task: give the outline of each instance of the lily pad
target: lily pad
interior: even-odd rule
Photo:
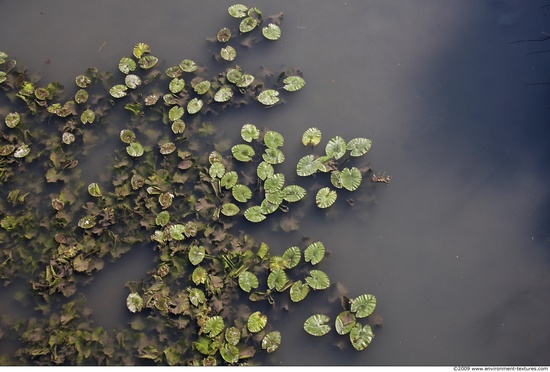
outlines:
[[[214,178],[216,177],[219,178],[223,177],[223,176],[225,173],[225,166],[220,162],[216,162],[212,164],[209,169],[209,175]]]
[[[274,149],[278,147],[280,147],[284,145],[284,137],[278,132],[270,130],[269,130],[265,132],[264,137],[264,144],[269,148]]]
[[[184,113],[184,108],[180,106],[174,106],[169,110],[168,115],[170,121],[174,121],[182,118],[182,117]]]
[[[23,158],[29,154],[31,150],[29,146],[25,144],[23,144],[21,145],[15,149],[15,151],[12,155],[16,158]]]
[[[132,142],[126,148],[127,153],[131,156],[134,157],[139,157],[143,155],[144,151],[144,149],[140,143],[136,142]]]
[[[69,144],[73,143],[75,141],[75,137],[73,133],[68,132],[64,132],[62,135],[62,142],[68,145]]]
[[[297,202],[305,197],[306,193],[306,191],[303,187],[296,185],[289,185],[282,190],[283,192],[283,197],[285,201],[290,202]]]
[[[127,308],[133,313],[139,312],[142,310],[143,306],[143,300],[141,296],[137,293],[130,293],[127,297],[126,302]]]
[[[170,220],[170,215],[168,211],[161,211],[157,216],[155,220],[156,224],[160,226],[166,226]]]
[[[177,149],[176,145],[172,142],[165,142],[167,143],[160,144],[159,147],[160,153],[163,155],[168,155],[172,153]]]
[[[156,65],[158,61],[158,57],[151,55],[147,55],[140,58],[139,57],[138,64],[142,69],[150,69]]]
[[[204,80],[198,83],[194,86],[194,90],[197,94],[202,95],[209,91],[211,85],[210,81],[206,80]]]
[[[128,88],[133,89],[135,89],[136,88],[142,84],[141,78],[138,76],[134,74],[127,74],[125,78],[125,84]]]
[[[347,150],[347,146],[346,143],[343,138],[339,136],[334,136],[327,144],[325,150],[327,155],[337,160],[344,156]]]
[[[283,188],[285,181],[285,177],[283,173],[277,173],[272,176],[266,179],[264,185],[264,189],[268,192],[273,192],[277,190],[281,190]]]
[[[275,24],[271,23],[270,22],[267,26],[262,28],[262,33],[265,38],[271,40],[277,40],[280,38],[281,34],[281,30],[279,26]]]
[[[372,314],[376,306],[376,296],[368,294],[364,294],[359,296],[352,301],[350,310],[355,313],[358,318],[363,318],[368,316]]]
[[[143,43],[139,43],[137,44],[136,44],[133,50],[133,55],[137,58],[139,59],[140,58],[144,55],[148,53],[151,53],[151,50],[148,44]]]
[[[176,78],[175,78],[171,80],[169,84],[169,89],[171,93],[176,94],[182,91],[185,86],[185,82],[184,79]]]
[[[75,95],[75,102],[77,102],[79,104],[85,103],[88,100],[89,96],[88,92],[87,91],[83,89],[79,89]]]
[[[276,350],[279,346],[281,342],[281,335],[279,331],[272,331],[265,335],[261,342],[261,347],[269,353],[270,353]]]
[[[372,141],[370,139],[364,138],[353,138],[355,139],[350,140],[347,145],[347,151],[348,149],[350,151],[350,155],[354,157],[362,156],[363,155],[369,151],[372,145]]]
[[[220,349],[219,350],[220,354],[224,361],[230,364],[236,364],[239,360],[239,350],[236,346],[229,343],[224,343]]]
[[[187,112],[190,114],[195,114],[199,112],[202,108],[203,106],[203,102],[201,99],[197,98],[192,98],[188,103],[187,108]]]
[[[310,287],[307,283],[303,283],[301,280],[297,280],[299,281],[294,282],[290,288],[290,297],[293,302],[298,302],[303,300],[307,295],[309,293]]]
[[[260,332],[266,326],[267,322],[267,316],[263,314],[259,311],[256,311],[250,315],[247,321],[247,327],[250,332],[255,333]]]
[[[262,210],[260,206],[253,206],[248,208],[247,208],[244,213],[245,218],[249,221],[252,222],[257,223],[262,221],[266,219],[266,217],[262,212]]]
[[[263,104],[267,106],[271,106],[278,103],[280,100],[278,96],[279,96],[279,92],[275,90],[271,89],[269,89],[262,91],[258,96],[258,100]]]
[[[240,79],[236,82],[237,87],[241,88],[245,88],[249,86],[254,82],[255,78],[253,75],[247,74],[243,74]]]
[[[236,58],[237,54],[235,48],[229,45],[220,49],[220,54],[223,59],[227,61],[232,61]]]
[[[258,21],[254,18],[250,16],[243,18],[239,25],[239,29],[241,33],[246,33],[252,31],[258,25]]]
[[[18,112],[14,112],[12,113],[8,113],[5,118],[5,124],[10,128],[15,128],[20,122],[20,115]]]
[[[350,339],[352,344],[356,350],[360,351],[366,349],[372,341],[374,337],[374,333],[369,325],[365,325],[364,328],[359,322],[350,330]]]
[[[230,171],[225,173],[222,177],[220,181],[220,186],[227,188],[225,189],[230,189],[232,188],[237,184],[238,180],[238,174],[234,171]]]
[[[86,88],[90,83],[91,85],[91,80],[88,76],[84,75],[79,75],[75,78],[75,82],[77,86],[81,88]]]
[[[281,268],[278,268],[270,272],[267,279],[267,284],[269,289],[276,289],[277,291],[281,291],[286,284],[288,280],[288,278],[285,271]]]
[[[82,123],[85,124],[91,124],[95,119],[95,113],[90,109],[85,109],[87,110],[83,111],[80,118]]]
[[[94,216],[85,216],[78,221],[78,226],[84,229],[89,229],[95,226],[96,224],[96,217]]]
[[[123,129],[120,133],[120,137],[121,141],[127,144],[129,144],[136,141],[136,137],[135,133],[131,130],[127,129]]]
[[[17,148],[13,145],[9,144],[1,146],[0,147],[0,156],[7,156],[14,152],[15,148]]]
[[[94,182],[95,183],[90,183],[87,188],[90,195],[96,197],[101,197],[102,195],[102,193],[98,184]]]
[[[330,325],[327,324],[331,321],[329,317],[323,314],[316,314],[311,316],[305,321],[304,326],[304,330],[308,333],[314,336],[322,336],[328,333],[331,329]]]
[[[323,243],[318,241],[319,242],[315,242],[308,245],[304,252],[304,257],[306,262],[310,262],[313,266],[321,262],[324,257],[325,253],[325,248]]]
[[[362,176],[360,171],[355,167],[350,168],[345,168],[341,171],[340,178],[341,183],[344,188],[350,191],[355,191],[360,185],[362,180]]]
[[[190,73],[196,71],[198,67],[195,61],[194,61],[190,59],[185,59],[180,62],[179,66],[182,71]]]
[[[284,153],[279,149],[277,148],[266,148],[263,154],[262,155],[262,159],[266,162],[274,165],[283,163],[285,159]]]
[[[219,102],[227,102],[233,95],[233,91],[228,87],[222,87],[215,93],[214,97],[214,101]]]
[[[184,133],[186,126],[183,120],[179,119],[175,120],[174,120],[171,126],[171,129],[173,133],[178,134]]]
[[[296,168],[297,174],[300,176],[309,176],[315,174],[319,169],[322,164],[314,155],[310,154],[299,159]]]
[[[335,323],[335,327],[336,331],[339,335],[343,335],[349,333],[356,324],[356,317],[352,312],[348,311],[342,311],[336,318]]]
[[[189,250],[188,257],[191,264],[195,265],[195,266],[201,263],[205,257],[206,254],[205,249],[203,246],[192,245]]]
[[[242,162],[247,162],[251,160],[255,156],[255,152],[254,150],[250,145],[246,144],[236,144],[238,145],[234,145],[231,149],[232,153],[235,158],[236,159]]]
[[[128,88],[126,85],[120,84],[118,84],[111,87],[109,91],[112,97],[117,98],[121,98],[127,95],[126,90],[127,92]]]
[[[224,215],[229,217],[237,215],[240,211],[239,207],[233,203],[226,203],[222,205],[221,209],[221,213]]]
[[[258,139],[260,134],[260,132],[258,128],[253,124],[247,123],[249,124],[244,124],[242,128],[241,129],[241,136],[244,141],[248,142],[252,142],[252,140]]]
[[[230,40],[231,36],[231,31],[229,28],[225,27],[224,27],[218,31],[217,36],[217,40],[220,42],[224,43]]]
[[[229,14],[233,17],[238,18],[244,18],[246,15],[247,17],[248,7],[242,4],[234,4],[236,5],[231,5],[228,9]]]
[[[258,165],[256,172],[259,178],[264,181],[268,178],[273,176],[274,174],[274,170],[273,165],[265,161],[261,161]]]
[[[199,266],[197,266],[193,271],[191,277],[192,281],[197,285],[201,284],[205,284],[208,280],[208,272],[203,267]]]
[[[303,133],[302,138],[302,142],[305,146],[310,145],[315,146],[319,144],[321,140],[322,136],[322,134],[320,130],[319,129],[315,127],[310,127],[312,128],[309,128]]]
[[[227,328],[225,332],[225,339],[228,343],[232,345],[236,345],[239,343],[241,336],[241,330],[238,328],[234,326]]]
[[[283,81],[284,85],[283,87],[285,90],[293,92],[302,89],[305,85],[305,81],[302,77],[298,76],[287,76]]]
[[[284,250],[286,251],[282,254],[282,258],[287,261],[286,262],[286,268],[289,269],[296,267],[300,261],[301,257],[301,253],[300,249],[296,246],[294,246]]]
[[[119,62],[118,66],[120,71],[125,74],[128,74],[136,69],[136,64],[134,60],[128,57],[122,57]]]
[[[320,208],[327,208],[334,204],[335,200],[336,202],[337,196],[336,191],[332,190],[328,187],[324,187],[319,190],[316,195],[316,205]]]
[[[249,271],[245,270],[239,274],[238,280],[240,288],[244,291],[248,293],[249,292],[253,289],[258,288],[259,284],[259,282],[257,276],[253,273]]]
[[[208,334],[208,336],[212,338],[215,337],[221,333],[224,327],[224,322],[222,317],[220,316],[215,316],[208,318],[208,319],[205,323],[203,331]]]
[[[326,289],[330,287],[330,281],[327,275],[323,271],[319,270],[311,270],[308,277],[304,278],[309,286],[313,289],[317,290],[321,290]]]
[[[238,201],[242,203],[244,203],[249,200],[252,196],[252,193],[248,186],[241,184],[237,184],[232,189],[231,188],[233,197]]]

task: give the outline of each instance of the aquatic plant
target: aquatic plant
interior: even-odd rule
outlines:
[[[285,336],[273,329],[265,312],[256,309],[254,303],[265,301],[273,306],[286,297],[294,303],[304,301],[311,291],[334,291],[345,303],[345,298],[320,264],[326,262],[326,247],[319,240],[289,247],[280,255],[273,253],[266,242],[257,242],[242,228],[288,212],[291,204],[303,203],[311,191],[277,169],[285,160],[283,136],[278,131],[246,123],[239,128],[243,142],[217,150],[211,147],[220,141],[214,122],[206,120],[252,103],[270,107],[284,103],[283,97],[305,88],[306,82],[299,70],[291,69],[275,74],[246,73],[236,64],[211,77],[203,65],[185,57],[178,65],[164,67],[147,43],[137,43],[129,54],[120,58],[116,73],[102,72],[92,67],[74,79],[76,87],[65,87],[55,81],[42,86],[40,79],[16,68],[17,63],[0,51],[0,80],[3,126],[0,138],[0,180],[3,184],[0,201],[0,277],[6,286],[23,279],[31,291],[18,291],[18,300],[33,303],[38,315],[25,320],[0,316],[0,331],[21,342],[15,356],[0,356],[0,364],[47,365],[126,365],[143,364],[178,365],[257,364],[256,353],[276,351]],[[131,318],[128,328],[108,330],[94,324],[84,296],[78,293],[108,261],[115,261],[131,249],[144,244],[154,248],[156,266],[139,281],[126,283],[128,294],[124,300]],[[339,135],[329,140],[322,155],[307,154],[296,164],[298,177],[329,173],[332,187],[357,192],[370,168],[350,164],[370,149],[370,140],[358,137],[346,143]],[[227,9],[235,25],[222,27],[210,41],[216,43],[219,59],[225,66],[239,58],[238,48],[249,41],[228,45],[256,33],[269,43],[280,39],[282,15],[271,16],[266,27],[262,10],[236,3]],[[368,346],[373,336],[371,327],[360,325],[355,319],[371,317],[377,300],[372,295],[362,295],[350,302],[334,324],[339,334],[350,334],[352,344],[358,351]],[[88,183],[83,181],[83,164],[102,148],[103,138],[117,138],[111,162]],[[336,202],[337,191],[327,186],[314,192],[316,205],[326,209]],[[315,315],[303,325],[307,332],[317,335],[328,332],[325,315]],[[313,148],[321,142],[321,130],[312,127],[303,134],[302,143]],[[276,225],[285,232],[296,228],[295,221]]]

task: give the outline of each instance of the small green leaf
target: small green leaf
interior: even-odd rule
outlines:
[[[290,297],[293,302],[298,302],[303,300],[307,295],[309,293],[310,287],[307,283],[303,283],[301,282],[303,281],[299,280],[297,282],[293,283],[290,289]]]
[[[268,192],[273,192],[277,190],[281,190],[283,188],[285,181],[285,177],[283,173],[276,173],[270,177],[265,180],[264,185],[264,189]]]
[[[225,27],[221,29],[220,29],[218,33],[217,34],[217,39],[218,41],[223,43],[229,41],[231,37],[231,32],[229,28]]]
[[[239,274],[238,280],[240,288],[244,291],[248,293],[249,292],[253,289],[258,288],[259,284],[259,282],[257,277],[254,273],[245,270]]]
[[[112,97],[117,98],[121,98],[127,95],[126,91],[127,93],[128,88],[127,86],[122,84],[112,86],[109,91]]]
[[[287,76],[283,81],[284,85],[283,87],[285,90],[293,92],[293,91],[297,91],[301,89],[305,86],[305,81],[302,77],[298,76]]]
[[[209,169],[209,175],[213,178],[221,178],[225,173],[225,166],[220,162],[216,162],[212,164]]]
[[[356,317],[352,312],[348,311],[342,311],[337,317],[335,321],[335,329],[339,335],[343,335],[349,333],[356,324]]]
[[[224,215],[229,217],[234,216],[238,214],[240,210],[238,206],[232,203],[226,203],[222,205],[221,209],[221,213]]]
[[[122,57],[119,62],[119,70],[125,74],[128,74],[136,69],[136,64],[134,60],[130,58],[126,57]]]
[[[232,61],[236,58],[237,54],[235,48],[229,45],[220,49],[220,54],[223,59],[227,61]]]
[[[252,193],[248,186],[241,184],[237,184],[232,189],[231,188],[233,197],[238,201],[242,203],[244,203],[249,200],[252,196]]]
[[[187,112],[191,114],[193,114],[197,113],[201,110],[203,106],[203,102],[202,100],[197,98],[194,98],[190,100],[187,106]]]
[[[279,149],[277,148],[266,148],[263,154],[262,155],[262,159],[266,162],[274,165],[283,163],[285,159],[284,153]]]
[[[374,337],[374,333],[369,325],[362,326],[362,325],[358,323],[350,330],[350,339],[352,344],[356,350],[360,351],[365,349],[372,341]]]
[[[281,35],[281,31],[280,27],[272,23],[271,23],[267,25],[268,26],[262,28],[262,33],[264,37],[270,40],[277,40],[279,39]]]
[[[225,332],[225,339],[229,344],[233,345],[237,345],[241,337],[241,330],[238,328],[234,326],[227,328]]]
[[[289,185],[282,190],[283,192],[283,197],[285,201],[290,202],[297,202],[305,197],[306,193],[306,191],[303,187],[296,185]]]
[[[241,33],[246,33],[251,31],[258,25],[258,21],[255,18],[248,16],[241,21],[239,25],[239,29]]]
[[[133,142],[128,146],[127,145],[126,150],[129,155],[133,157],[139,157],[143,155],[144,151],[144,150],[141,144],[137,142]]]
[[[80,118],[82,123],[85,124],[91,124],[95,119],[95,113],[90,109],[85,109],[87,110],[83,111]]]
[[[206,254],[205,249],[203,246],[192,245],[190,248],[188,255],[189,261],[195,266],[201,263],[205,257]]]
[[[133,313],[139,312],[142,310],[143,306],[143,300],[139,294],[135,293],[130,293],[127,297],[126,302],[127,308]]]
[[[270,106],[275,104],[279,102],[281,100],[277,97],[279,96],[279,92],[275,90],[271,89],[269,89],[262,91],[258,96],[258,100],[263,104],[267,106]]]
[[[319,190],[316,195],[316,203],[319,208],[327,208],[334,204],[336,200],[337,196],[336,191],[332,190],[328,187],[324,187]]]
[[[332,328],[326,323],[330,323],[330,318],[323,314],[316,314],[311,316],[305,321],[304,326],[304,330],[308,333],[314,336],[322,336],[328,333]]]
[[[241,136],[245,142],[252,142],[252,140],[257,139],[259,138],[260,132],[258,128],[253,124],[244,124],[242,128],[241,129]]]
[[[121,141],[127,144],[129,144],[136,141],[136,137],[135,133],[131,130],[127,129],[123,129],[120,133],[120,137]]]
[[[144,43],[137,43],[133,50],[133,55],[137,58],[139,59],[140,58],[144,55],[151,52],[150,46]]]
[[[348,149],[350,151],[350,155],[354,157],[362,156],[363,155],[369,151],[372,145],[372,141],[370,139],[362,138],[355,138],[351,140],[350,140],[347,145],[347,151]]]
[[[308,285],[313,289],[317,290],[321,290],[326,289],[330,287],[330,281],[328,277],[323,271],[319,270],[311,270],[308,277],[305,279]]]
[[[267,316],[263,314],[259,311],[256,311],[250,315],[247,321],[247,327],[250,332],[255,333],[259,332],[266,326],[267,322]]]
[[[341,171],[340,178],[341,183],[344,188],[350,191],[355,191],[360,185],[362,180],[362,176],[360,171],[355,167],[350,168],[345,168]]]
[[[270,353],[276,350],[279,346],[281,342],[281,336],[280,332],[276,331],[272,331],[265,335],[261,342],[261,347],[269,353]]]
[[[374,310],[376,306],[376,296],[368,294],[364,294],[359,296],[351,302],[351,306],[350,310],[355,313],[358,318],[363,318],[371,315]]]
[[[342,137],[338,136],[331,138],[327,144],[325,148],[326,154],[336,160],[340,159],[345,153],[347,149],[347,147],[346,143]]]
[[[85,216],[78,221],[78,226],[84,229],[88,229],[94,227],[96,223],[96,217],[94,216]]]
[[[214,100],[217,102],[225,102],[229,100],[233,95],[231,88],[227,87],[222,87],[216,92],[214,96]]]
[[[31,150],[29,146],[25,144],[23,144],[21,145],[15,149],[15,151],[12,155],[16,158],[23,158],[29,154]]]
[[[262,212],[262,210],[260,206],[254,206],[247,208],[244,213],[245,218],[249,221],[255,223],[260,222],[266,219],[266,217]]]
[[[182,91],[185,85],[185,83],[184,79],[176,78],[175,78],[171,80],[169,84],[169,89],[171,93],[176,94]]]
[[[144,56],[138,60],[138,65],[143,69],[149,69],[155,66],[158,61],[158,58],[154,56],[150,55],[145,55],[147,56]]]
[[[5,121],[6,125],[10,128],[15,128],[20,122],[20,115],[18,112],[14,112],[12,113],[8,113],[6,116]]]
[[[220,182],[220,186],[227,188],[225,189],[230,189],[234,187],[237,183],[238,181],[238,174],[234,171],[230,171],[226,173],[225,173],[221,179]]]
[[[258,164],[257,170],[257,174],[260,179],[265,181],[268,178],[273,176],[274,174],[274,170],[273,166],[269,163],[265,161],[263,161]]]
[[[138,76],[134,74],[130,74],[125,77],[125,84],[128,88],[133,89],[134,89],[141,85],[142,83],[141,78]]]
[[[204,80],[198,83],[194,86],[194,90],[197,94],[202,95],[209,91],[211,85],[210,81],[206,80]]]
[[[228,9],[229,14],[233,17],[236,18],[243,18],[247,15],[248,7],[244,5],[240,4],[234,4],[236,5],[231,5]]]
[[[278,132],[270,130],[269,130],[265,132],[264,137],[264,144],[269,148],[276,149],[274,148],[280,147],[284,145],[284,137]]]
[[[168,116],[170,121],[174,121],[182,118],[182,117],[184,113],[184,108],[176,105],[177,106],[173,106],[169,111]]]
[[[161,211],[157,216],[155,221],[157,225],[162,226],[163,226],[167,225],[170,220],[170,215],[168,211]]]
[[[236,364],[239,360],[239,350],[236,346],[229,343],[224,343],[220,349],[219,350],[220,354],[225,362],[229,363],[230,364]]]
[[[301,257],[301,253],[300,249],[296,246],[294,246],[285,250],[285,251],[282,256],[283,259],[286,260],[286,268],[289,269],[293,268],[299,264]]]
[[[190,59],[184,59],[179,65],[180,69],[185,72],[192,72],[196,71],[198,67],[195,61],[194,61]]]
[[[284,287],[288,280],[288,278],[285,271],[281,268],[278,268],[270,272],[267,279],[267,284],[269,289],[275,289],[280,292],[283,287]]]
[[[203,331],[208,334],[208,336],[212,338],[215,337],[221,333],[224,327],[224,322],[222,317],[220,316],[213,316],[208,319],[205,323]]]
[[[324,257],[325,253],[325,248],[322,242],[315,242],[308,245],[304,252],[304,257],[306,262],[310,262],[313,265],[315,265],[322,261]]]
[[[246,144],[236,144],[238,145],[234,145],[231,149],[232,153],[235,158],[236,159],[242,162],[247,162],[251,160],[255,156],[255,152],[254,150],[250,145]]]
[[[310,154],[303,157],[299,159],[296,167],[297,174],[300,176],[308,176],[312,175],[317,172],[322,164],[318,159],[316,159],[314,155]]]
[[[88,186],[88,191],[91,196],[97,197],[101,197],[102,195],[100,188],[98,184],[94,182],[95,183],[90,183]]]

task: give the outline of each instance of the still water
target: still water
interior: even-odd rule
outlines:
[[[248,52],[250,57],[238,62],[251,72],[262,66],[276,71],[283,66],[300,68],[308,84],[286,104],[267,110],[242,110],[217,119],[231,137],[244,121],[279,131],[285,138],[286,163],[293,164],[304,154],[297,150],[303,131],[317,125],[327,139],[338,134],[346,139],[363,136],[374,140],[368,158],[372,169],[392,175],[392,182],[359,195],[353,208],[343,204],[326,213],[311,207],[299,230],[284,234],[273,232],[269,223],[251,232],[281,252],[307,235],[323,242],[331,252],[327,266],[329,277],[345,286],[350,297],[369,292],[377,297],[377,311],[385,320],[371,345],[363,352],[335,347],[338,337],[316,339],[302,331],[303,321],[317,310],[315,300],[294,306],[285,317],[275,320],[274,327],[280,331],[284,341],[266,363],[280,365],[469,365],[550,364],[550,261],[548,152],[550,100],[550,41],[532,41],[547,36],[550,12],[545,0],[516,1],[508,0],[418,0],[274,1],[259,0],[252,4],[267,14],[284,13],[283,34],[276,46]],[[130,53],[135,43],[146,42],[168,67],[188,57],[207,64],[215,51],[205,38],[214,36],[227,17],[228,1],[65,1],[31,1],[2,3],[1,49],[34,72],[43,73],[43,81],[58,81],[68,86],[91,65],[102,71],[115,71],[121,57]],[[97,322],[106,327],[121,327],[127,320],[124,283],[138,279],[152,267],[152,252],[141,246],[101,271],[85,291]],[[4,303],[14,294],[8,287],[1,296]],[[1,312],[15,311],[2,303]],[[93,178],[94,166],[86,174]],[[104,306],[118,301],[121,306]]]

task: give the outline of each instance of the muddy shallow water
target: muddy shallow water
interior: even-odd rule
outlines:
[[[285,135],[286,163],[293,164],[304,154],[297,150],[302,132],[313,125],[321,129],[326,139],[336,135],[348,138],[363,136],[374,140],[367,159],[374,169],[392,176],[390,185],[376,185],[373,203],[359,199],[353,207],[341,203],[328,213],[310,207],[298,230],[287,234],[273,232],[270,224],[252,229],[254,235],[282,251],[307,235],[322,241],[330,251],[326,272],[353,296],[368,292],[377,296],[377,311],[385,320],[368,349],[361,352],[337,347],[338,337],[316,339],[302,331],[303,321],[315,311],[316,299],[298,305],[273,324],[282,333],[283,343],[266,363],[280,365],[471,365],[550,364],[550,201],[548,187],[550,88],[550,41],[534,41],[548,35],[550,11],[545,1],[467,0],[430,0],[264,1],[252,2],[266,14],[284,13],[283,36],[275,46],[250,51],[240,65],[253,71],[260,66],[276,70],[283,65],[301,69],[307,86],[284,105],[267,110],[244,110],[216,118],[230,137],[244,120],[276,130]],[[43,73],[43,79],[69,85],[90,66],[115,72],[120,57],[129,54],[136,43],[145,41],[168,66],[187,58],[210,61],[213,48],[204,39],[214,36],[226,18],[229,1],[203,1],[116,1],[9,2],[2,5],[4,18],[0,25],[3,50],[31,71]],[[99,273],[86,292],[97,322],[107,327],[123,326],[127,320],[124,282],[136,280],[152,267],[152,252],[141,246]],[[0,310],[9,314],[12,289],[3,291]],[[118,300],[121,306],[103,306]]]

